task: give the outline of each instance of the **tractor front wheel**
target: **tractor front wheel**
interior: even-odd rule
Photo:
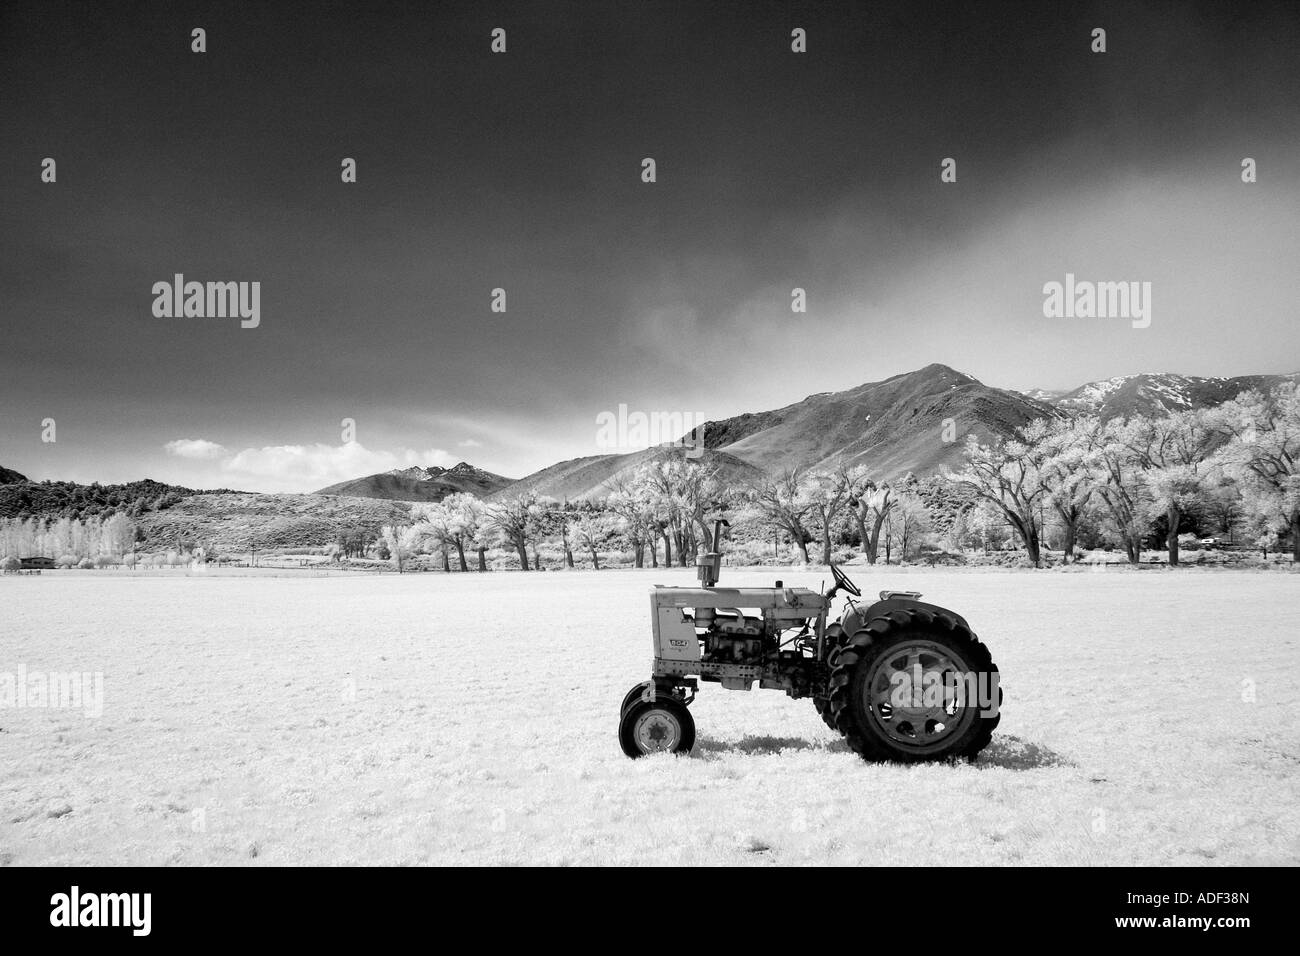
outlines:
[[[619,741],[625,754],[632,758],[660,752],[689,753],[695,742],[695,728],[693,719],[685,704],[677,697],[660,692],[654,701],[637,700],[625,708],[620,716]]]
[[[653,682],[651,681],[645,681],[634,686],[625,696],[620,706],[620,717],[624,714],[630,706],[641,698],[645,691]]]

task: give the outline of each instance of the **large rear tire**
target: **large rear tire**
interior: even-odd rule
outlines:
[[[812,699],[816,711],[828,728],[834,731],[839,732],[838,728],[835,723],[834,713],[831,708],[829,699],[824,697],[814,696]]]
[[[852,636],[836,656],[829,681],[830,707],[836,727],[843,733],[851,748],[866,760],[910,763],[975,758],[988,743],[1000,719],[1001,690],[998,685],[998,670],[985,646],[953,616],[922,609],[901,609],[875,620]]]
[[[620,744],[627,757],[636,758],[658,752],[689,753],[695,743],[695,725],[688,708],[678,697],[660,692],[652,702],[637,701],[626,708],[620,716],[619,735]]]
[[[828,685],[812,696],[814,708],[828,728],[837,733],[841,733],[836,724],[834,712],[830,705]],[[833,625],[828,632],[827,637],[830,647],[827,657],[828,666],[833,669],[837,662],[838,656],[845,640],[837,625]]]

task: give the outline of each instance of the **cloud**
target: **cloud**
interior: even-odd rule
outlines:
[[[472,448],[479,448],[484,447],[482,443],[473,439],[466,439],[459,442],[457,447]]]
[[[307,493],[337,483],[412,465],[452,467],[460,459],[439,447],[423,450],[404,448],[393,451],[368,449],[356,441],[338,445],[316,444],[250,447],[235,451],[215,442],[202,439],[178,439],[165,443],[167,455],[196,462],[212,462],[217,471],[208,472],[201,480],[190,471],[184,481],[214,487],[218,485],[257,491]]]
[[[167,454],[182,458],[198,460],[208,460],[218,458],[227,453],[227,448],[217,443],[202,439],[178,439],[167,442],[164,446]]]
[[[356,441],[336,446],[323,444],[267,446],[242,450],[222,461],[222,469],[236,481],[267,490],[310,491],[342,481],[413,465],[450,467],[459,460],[442,449],[417,450],[404,448],[396,452],[369,450]]]

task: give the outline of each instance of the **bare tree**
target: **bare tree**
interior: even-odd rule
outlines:
[[[443,553],[446,570],[450,570],[447,554],[449,548],[455,548],[459,559],[460,571],[464,572],[468,570],[464,551],[464,537],[453,530],[454,518],[445,498],[442,502],[417,504],[412,509],[412,516],[424,536]]]
[[[571,569],[575,567],[570,538],[571,533],[570,531],[569,516],[561,514],[557,521],[557,526],[561,539],[563,553],[566,566]]]
[[[590,554],[594,569],[600,570],[598,549],[605,541],[613,530],[609,517],[599,512],[587,512],[582,514],[573,522],[572,529],[575,541]]]
[[[751,488],[750,499],[753,505],[766,523],[788,533],[801,552],[804,565],[809,563],[807,544],[808,534],[804,525],[813,506],[806,481],[799,469],[792,469],[776,476],[761,479]]]
[[[676,545],[680,565],[686,567],[701,543],[706,551],[712,547],[712,532],[708,522],[709,514],[726,506],[728,497],[719,480],[719,473],[716,465],[704,465],[673,455],[669,455],[649,464],[638,476],[645,480],[649,496],[664,532],[666,547],[670,536]]]
[[[527,547],[530,538],[536,529],[540,512],[536,493],[529,491],[496,501],[485,508],[489,527],[502,539],[505,544],[515,549],[520,561],[521,570],[528,571],[530,565]]]
[[[1099,497],[1103,504],[1112,528],[1125,550],[1130,564],[1140,563],[1142,543],[1149,525],[1149,493],[1140,461],[1132,450],[1141,423],[1117,418],[1105,423],[1087,459]]]
[[[897,499],[896,494],[888,482],[877,483],[869,477],[863,466],[854,466],[847,474],[852,494],[849,500],[849,515],[857,530],[863,551],[869,564],[876,564],[882,527],[891,509],[895,506]]]
[[[413,551],[418,544],[423,533],[418,525],[386,525],[381,528],[381,537],[387,548],[391,559],[397,571],[403,574],[405,560]]]
[[[915,552],[922,538],[930,530],[930,517],[923,501],[914,493],[902,493],[897,497],[895,506],[890,510],[884,526],[886,544],[887,564],[894,545],[897,545],[900,562],[904,561]]]
[[[808,513],[812,523],[819,529],[822,545],[822,564],[831,565],[831,539],[836,520],[846,507],[851,495],[851,487],[849,473],[842,469],[832,473],[809,473],[805,479],[805,494],[810,504]]]
[[[1221,459],[1227,468],[1245,487],[1250,513],[1275,531],[1285,529],[1289,531],[1293,562],[1300,563],[1300,384],[1287,383],[1275,388],[1267,397],[1252,390],[1224,407],[1224,421],[1233,437],[1221,450]],[[1266,537],[1268,532],[1261,530],[1258,535]]]
[[[659,532],[652,488],[639,471],[631,476],[618,476],[610,482],[606,506],[621,520],[623,532],[632,548],[635,568],[644,567],[644,552],[648,543],[654,560],[655,538]]]
[[[1041,537],[1040,506],[1046,494],[1039,476],[1043,455],[1042,450],[1022,436],[1004,440],[996,440],[992,446],[982,445],[974,434],[967,438],[966,452],[968,463],[965,471],[954,478],[971,486],[977,495],[998,509],[1020,538],[1034,567],[1041,567]]]
[[[558,537],[561,542],[565,566],[573,569],[574,563],[571,546],[571,529],[574,513],[567,503],[563,503],[552,497],[542,497],[537,500],[538,509],[534,521],[537,531],[537,536],[545,538]],[[540,569],[540,557],[534,549],[534,565]]]
[[[1063,561],[1068,564],[1072,559],[1079,526],[1097,489],[1094,472],[1088,467],[1089,457],[1100,443],[1101,427],[1096,416],[1084,416],[1077,419],[1037,419],[1025,427],[1024,434],[1026,440],[1041,445],[1043,459],[1038,471],[1038,479],[1046,495],[1046,500],[1059,519],[1063,533]]]
[[[448,496],[443,502],[450,515],[450,529],[459,547],[469,547],[477,553],[477,571],[487,572],[485,554],[490,542],[490,532],[488,516],[483,501],[469,493],[458,493]],[[465,565],[462,559],[462,570]]]
[[[1219,474],[1215,462],[1209,461],[1210,453],[1224,442],[1224,432],[1218,421],[1223,417],[1218,412],[1202,409],[1189,409],[1163,417],[1138,420],[1138,426],[1129,433],[1129,450],[1143,469],[1152,514],[1162,516],[1167,523],[1166,540],[1169,564],[1175,567],[1179,562],[1179,525],[1184,514],[1199,503]]]
[[[134,545],[136,529],[135,525],[129,520],[125,514],[119,512],[112,515],[104,521],[101,527],[101,536],[102,546],[109,554],[121,556],[130,551]]]

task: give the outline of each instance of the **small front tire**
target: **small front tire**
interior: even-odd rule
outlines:
[[[627,756],[635,758],[658,752],[689,753],[695,743],[695,725],[689,710],[679,698],[661,693],[651,702],[637,701],[623,711],[620,719],[619,738],[622,749]]]
[[[625,696],[620,706],[620,718],[624,715],[629,707],[640,700],[645,691],[654,682],[650,681],[645,681],[634,686]]]

